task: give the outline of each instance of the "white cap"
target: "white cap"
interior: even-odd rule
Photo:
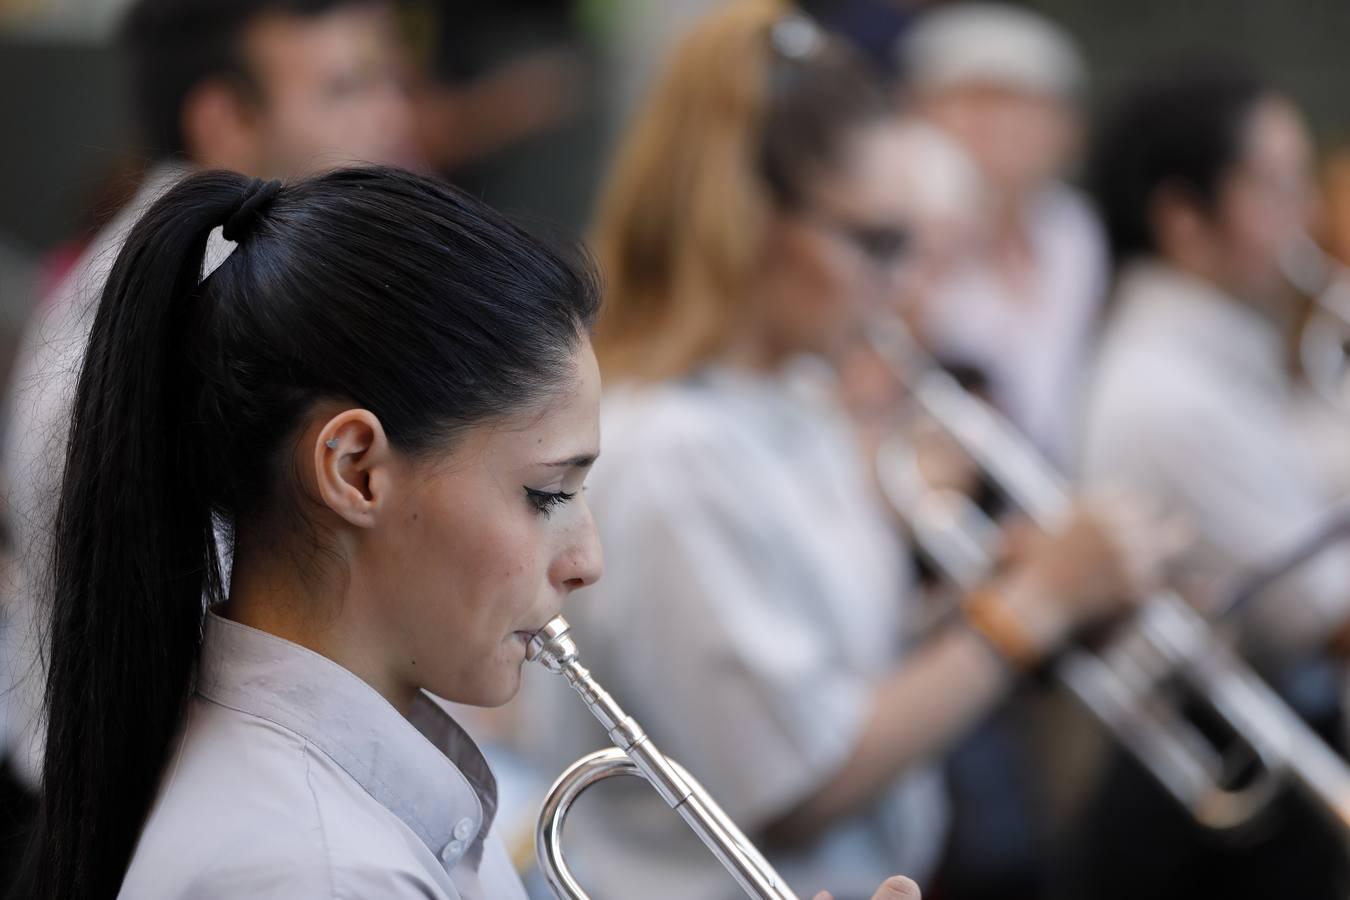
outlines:
[[[975,82],[990,83],[1035,93],[1070,98],[1084,86],[1087,67],[1072,37],[1056,23],[1041,15],[1022,8],[994,3],[961,3],[940,8],[923,16],[897,46],[898,55],[912,85],[922,92]]]

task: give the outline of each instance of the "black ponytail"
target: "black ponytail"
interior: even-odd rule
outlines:
[[[379,414],[394,445],[412,454],[452,439],[462,428],[535,402],[565,378],[572,351],[594,317],[597,295],[588,268],[571,265],[469,198],[428,180],[386,169],[344,170],[277,191],[226,172],[193,176],[160,200],[134,228],[113,269],[96,316],[75,402],[54,540],[43,800],[31,873],[34,894],[46,898],[110,898],[116,896],[178,729],[200,650],[204,604],[224,598],[213,520],[238,527],[275,507],[286,480],[277,451],[311,404],[325,397],[344,397]],[[209,232],[227,222],[243,233],[234,252],[203,282],[200,272]],[[247,230],[231,215],[249,209]]]
[[[110,275],[93,328],[76,396],[53,552],[48,704],[52,711],[47,735],[40,834],[46,850],[39,873],[38,897],[115,897],[183,706],[199,645],[204,589],[218,590],[208,502],[186,433],[176,413],[188,388],[180,352],[188,297],[195,293],[208,234],[232,211],[240,192],[241,177],[220,176],[184,186],[175,203],[159,203],[134,228]]]

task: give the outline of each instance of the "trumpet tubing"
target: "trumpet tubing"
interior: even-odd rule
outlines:
[[[1350,768],[1248,667],[1215,637],[1206,620],[1174,592],[1162,591],[1148,598],[1100,652],[1072,648],[1056,663],[1056,677],[1200,824],[1219,830],[1238,827],[1254,819],[1275,797],[1282,782],[1292,781],[1311,797],[1350,842]],[[1068,488],[1061,476],[1007,421],[934,364],[899,320],[884,318],[873,324],[872,345],[926,414],[945,430],[987,475],[1001,493],[1040,526],[1051,530],[1064,521],[1072,508]],[[974,587],[992,567],[992,523],[970,502],[944,494],[937,505],[914,487],[913,463],[895,464],[893,445],[883,444],[877,467],[883,490],[902,516],[923,515],[913,528],[916,540],[946,577],[965,590]],[[1202,698],[1263,764],[1260,777],[1239,788],[1224,785],[1228,757],[1175,709],[1158,701],[1161,684],[1176,680]]]
[[[563,773],[545,798],[536,833],[536,851],[540,867],[555,895],[568,900],[588,900],[588,896],[572,874],[562,849],[563,829],[572,804],[590,786],[607,778],[625,775],[642,777],[655,789],[669,807],[682,817],[748,896],[762,900],[798,900],[776,872],[695,779],[660,752],[633,718],[626,714],[577,659],[577,651],[565,620],[558,616],[531,639],[526,656],[565,678],[605,729],[615,746],[582,757]]]

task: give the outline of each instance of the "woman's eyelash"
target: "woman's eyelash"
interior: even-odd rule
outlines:
[[[548,516],[555,507],[566,503],[575,498],[577,492],[568,492],[560,491],[554,492],[542,491],[526,487],[525,491],[527,496],[538,512]]]

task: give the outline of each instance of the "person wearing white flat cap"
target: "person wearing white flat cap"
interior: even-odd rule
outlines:
[[[1080,139],[1079,102],[1087,80],[1086,65],[1071,36],[1052,21],[1030,10],[988,3],[945,4],[920,18],[897,46],[905,97],[914,113],[955,140],[975,169],[977,201],[968,214],[961,256],[949,260],[914,298],[913,323],[938,359],[973,376],[975,383],[1042,452],[1066,469],[1076,460],[1083,378],[1095,322],[1106,294],[1108,265],[1104,234],[1087,202],[1064,181],[1078,154]],[[948,771],[955,813],[943,880],[948,890],[970,897],[1035,894],[1046,880],[1051,836],[1081,791],[1082,775],[1067,763],[1059,742],[1084,727],[1078,713],[1052,698],[1019,695],[1016,703],[985,724],[953,752]]]
[[[1062,180],[1076,159],[1080,139],[1078,100],[1086,81],[1086,65],[1072,38],[1055,23],[1029,10],[994,4],[972,3],[944,7],[922,17],[896,48],[913,110],[957,139],[977,166],[984,183],[985,204],[981,233],[973,253],[926,300],[923,319],[932,349],[945,361],[975,370],[986,380],[991,399],[1045,452],[1062,465],[1073,460],[1082,364],[1095,317],[1104,296],[1107,266],[1104,238],[1089,205]]]

